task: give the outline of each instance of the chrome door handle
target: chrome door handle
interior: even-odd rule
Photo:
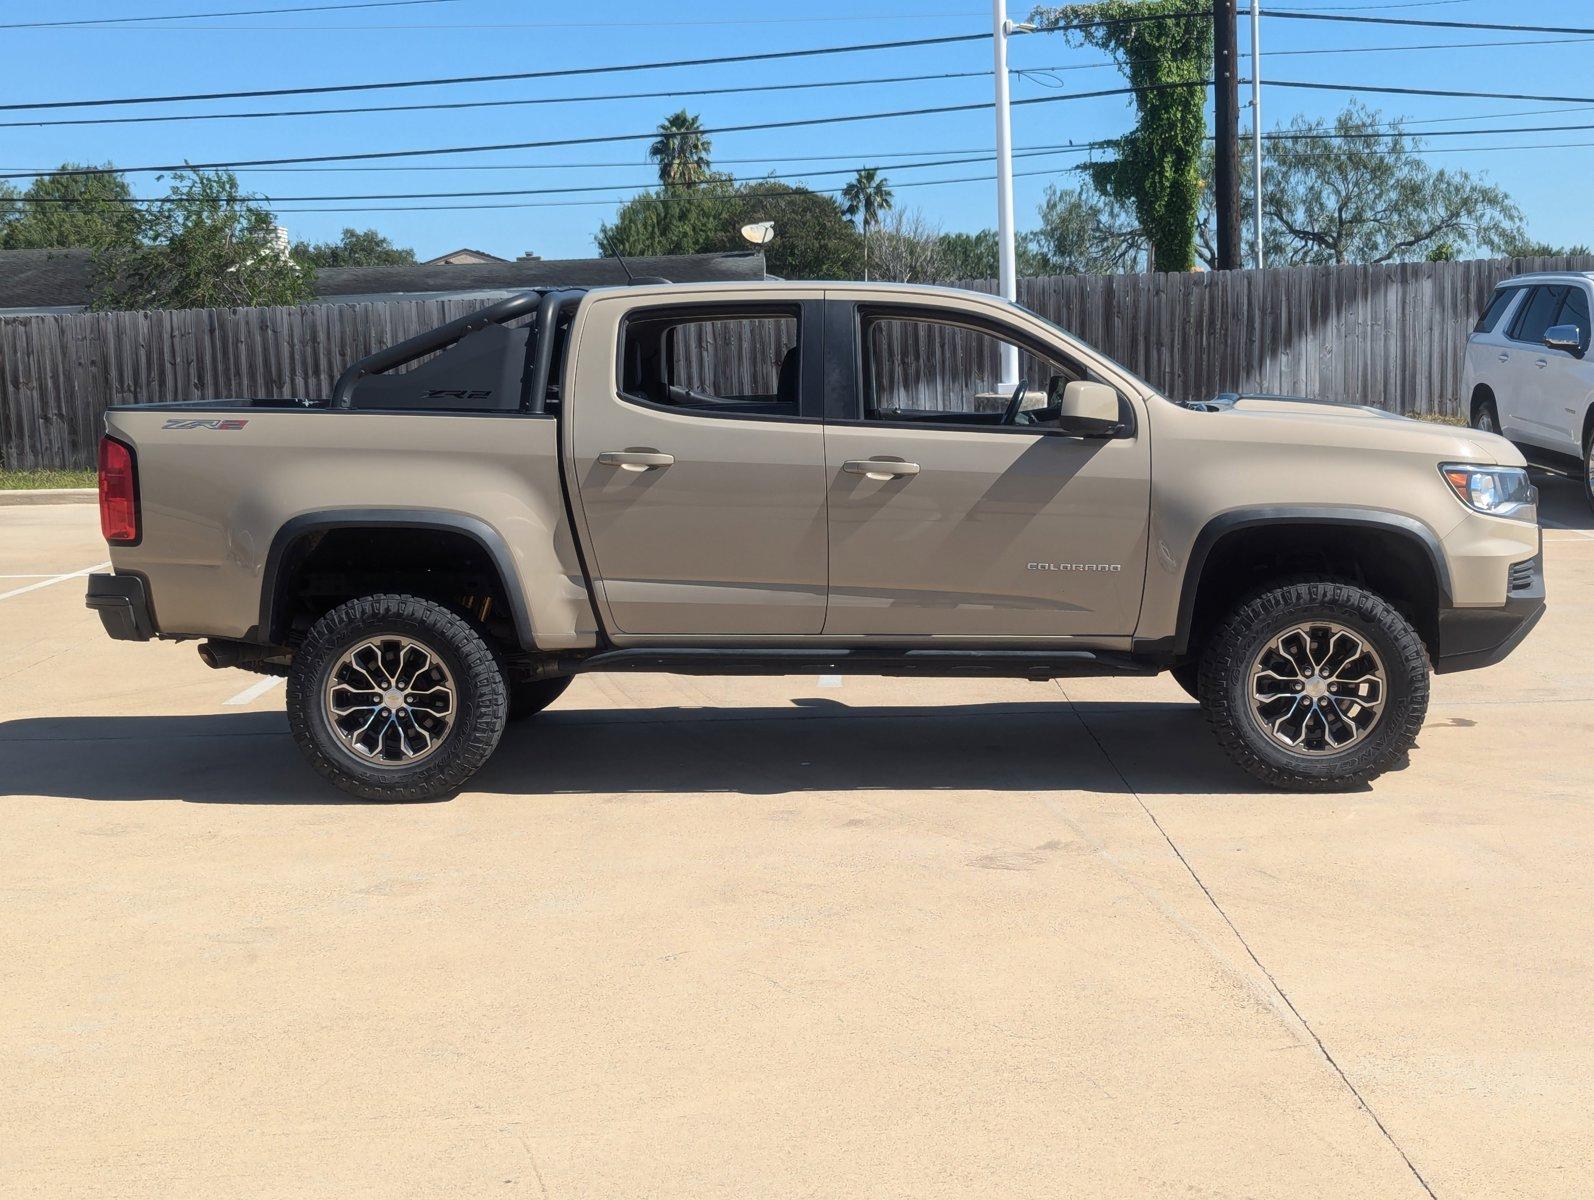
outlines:
[[[894,478],[917,476],[920,472],[920,464],[893,459],[872,458],[865,460],[848,460],[843,462],[842,468],[845,472],[864,476],[873,480],[887,480]]]
[[[654,451],[605,451],[598,454],[598,462],[602,465],[615,467],[632,472],[639,472],[667,467],[673,464],[675,460],[673,455]]]
[[[1497,362],[1504,363],[1509,361],[1510,357],[1509,353],[1505,352],[1502,352],[1497,355]]]

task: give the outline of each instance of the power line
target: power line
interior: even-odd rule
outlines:
[[[64,118],[0,122],[0,128],[32,128],[210,121],[428,111],[440,111],[684,97],[693,97],[826,89],[980,77],[989,78],[989,69],[976,71],[949,72],[887,77],[868,77],[835,81],[785,83],[713,88],[685,88],[637,92],[493,100],[434,102],[411,104],[357,106],[322,109],[293,109],[228,113],[174,114],[117,117]]]
[[[284,8],[239,10],[215,12],[172,14],[161,16],[104,17],[57,21],[37,21],[0,24],[0,30],[80,27],[91,26],[117,26],[125,24],[256,15],[278,15],[295,13],[403,7],[459,3],[463,0],[360,0],[360,2],[309,5]]]
[[[1261,16],[1280,19],[1391,26],[1534,33],[1594,35],[1594,27],[1572,27],[1453,21],[1430,19],[1360,16],[1321,13],[1270,8],[1261,10]]]
[[[707,57],[521,72],[305,87],[55,101],[0,104],[0,112],[51,108],[75,108],[342,93],[539,79],[586,77],[594,75],[783,60],[988,41],[988,32]],[[1194,9],[1187,12],[1131,16],[1070,23],[1043,32],[1052,32],[1208,16],[1211,9]]]
[[[321,85],[305,87],[42,102],[0,104],[0,112],[49,108],[79,108],[341,93],[572,77],[736,63],[771,61],[953,44],[989,39],[989,33],[956,35],[711,57],[468,76],[456,76],[356,84]]]
[[[51,176],[162,173],[180,171],[245,169],[295,164],[347,162],[588,145],[656,139],[659,135],[657,129],[642,132],[543,139],[533,141],[386,151],[369,151],[340,154],[194,163],[176,163],[131,167],[77,167],[38,172],[0,172],[0,178],[24,178],[33,175]],[[831,125],[991,110],[992,102],[975,102],[957,105],[928,106],[912,109],[721,126],[697,131],[705,136]],[[1211,80],[1193,80],[1026,98],[1012,102],[1014,107],[1098,98],[1180,88],[1206,88]]]
[[[1267,87],[1306,90],[1347,91],[1361,93],[1425,96],[1449,98],[1510,100],[1575,104],[1594,104],[1594,97],[1486,92],[1471,90],[1438,89],[1360,84],[1295,81],[1286,81],[1269,78],[1264,81]]]
[[[227,33],[261,31],[358,31],[380,33],[388,32],[559,29],[592,29],[592,21],[484,22],[433,24],[396,24],[334,25],[330,24],[212,25],[185,25],[164,23],[184,19],[175,17],[149,19],[161,23],[145,25],[138,29],[116,24],[89,24],[70,28],[74,32],[194,32]],[[922,21],[940,19],[975,19],[987,14],[973,11],[930,13],[880,13],[770,17],[649,20],[625,20],[626,28],[662,28],[869,22]],[[112,22],[116,18],[101,18]]]
[[[250,195],[250,201],[273,205],[284,203],[382,200],[483,198],[609,192],[616,189],[646,191],[657,188],[656,181],[636,184],[612,183],[532,188],[320,195]],[[850,174],[866,162],[854,156],[847,166],[779,173],[743,178],[725,177],[724,182],[737,186],[818,176]],[[105,204],[156,205],[170,203],[171,197],[112,197],[42,197],[24,198],[24,203],[83,205]],[[896,171],[984,162],[990,159],[990,152],[982,151],[967,155],[893,164],[890,169]],[[1099,141],[1071,146],[1058,146],[1015,152],[1015,157],[1032,158],[1084,152],[1107,147],[1112,142]],[[699,193],[677,190],[674,196],[692,198]]]

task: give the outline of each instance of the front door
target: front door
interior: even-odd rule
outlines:
[[[585,545],[606,623],[616,634],[644,636],[815,635],[822,631],[826,600],[826,482],[818,381],[822,362],[818,328],[819,294],[791,292],[778,303],[666,303],[638,310],[633,300],[595,301],[580,336],[620,347],[614,379],[580,379],[568,410],[575,491],[586,533]]]
[[[831,586],[826,635],[986,638],[1129,635],[1135,628],[1144,584],[1149,511],[1149,441],[1130,401],[1120,403],[1130,426],[1124,437],[1087,441],[1056,430],[1056,399],[1069,379],[1100,379],[1082,363],[1022,332],[947,310],[848,305],[854,320],[838,320],[832,303],[832,333],[850,326],[858,342],[855,413],[827,425]],[[1003,345],[1016,347],[1019,379],[1002,379]]]

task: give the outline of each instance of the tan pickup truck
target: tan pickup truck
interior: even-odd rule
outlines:
[[[88,600],[114,638],[200,639],[207,664],[287,674],[290,728],[312,766],[342,788],[368,799],[423,799],[456,790],[489,758],[510,720],[550,705],[580,671],[618,670],[713,674],[856,673],[1029,678],[1169,672],[1202,704],[1221,745],[1245,769],[1276,787],[1323,790],[1364,783],[1407,754],[1427,711],[1430,673],[1487,666],[1513,650],[1545,607],[1535,497],[1518,450],[1496,435],[1399,419],[1372,409],[1256,395],[1178,404],[1035,314],[985,295],[902,285],[768,283],[545,291],[512,298],[351,365],[328,400],[231,400],[112,408],[101,450],[101,514],[115,573],[90,577]]]

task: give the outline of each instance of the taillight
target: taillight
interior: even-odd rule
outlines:
[[[139,539],[139,518],[136,471],[132,448],[106,435],[99,444],[98,469],[99,504],[102,533],[107,542],[119,544],[135,544]]]

